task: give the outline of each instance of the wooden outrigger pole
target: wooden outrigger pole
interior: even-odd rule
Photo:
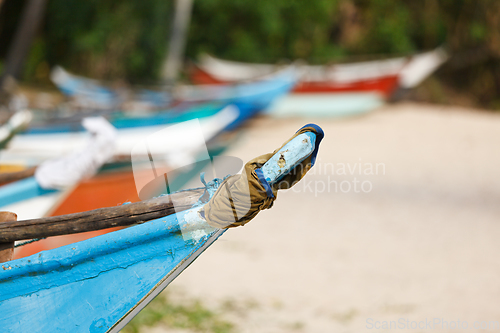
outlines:
[[[6,222],[0,223],[0,242],[4,243],[36,238],[41,238],[92,231],[122,226],[127,226],[144,222],[167,216],[192,207],[204,192],[204,188],[199,189],[193,189],[135,203],[127,204],[115,207],[102,208],[84,212],[36,219],[17,221],[11,219],[10,222]]]

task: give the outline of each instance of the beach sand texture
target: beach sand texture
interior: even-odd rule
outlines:
[[[228,231],[169,287],[168,292],[198,299],[211,308],[224,312],[224,317],[236,324],[236,332],[354,332],[385,331],[374,326],[388,320],[410,325],[414,322],[441,320],[432,332],[456,332],[451,322],[467,323],[470,332],[481,331],[472,328],[475,322],[500,321],[500,147],[500,114],[444,106],[404,103],[384,107],[368,116],[346,119],[274,119],[263,117],[252,121],[241,138],[227,153],[245,161],[278,147],[305,123],[316,122],[326,131],[315,170],[307,175],[295,189],[281,192],[273,208],[262,212],[248,225]],[[163,331],[156,327],[144,331]],[[416,333],[427,329],[411,329]]]

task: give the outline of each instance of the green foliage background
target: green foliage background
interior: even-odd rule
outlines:
[[[276,62],[285,59],[301,58],[313,63],[328,63],[405,54],[445,45],[454,57],[437,75],[444,95],[451,89],[458,94],[466,91],[477,104],[492,108],[500,108],[500,0],[293,0],[195,0],[186,51],[187,58],[196,59],[200,53],[207,52],[222,58],[253,62]],[[49,0],[44,24],[32,48],[25,70],[25,80],[44,80],[51,65],[60,64],[75,72],[102,79],[123,79],[132,82],[153,82],[158,79],[161,66],[166,54],[174,1],[156,0],[89,0],[83,1]],[[24,1],[6,0],[0,14],[0,43],[7,46],[21,8]],[[1,48],[0,57],[5,57],[5,48]]]

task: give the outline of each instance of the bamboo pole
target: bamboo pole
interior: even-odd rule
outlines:
[[[65,215],[28,220],[4,222],[0,224],[0,243],[12,242],[20,240],[49,237],[105,229],[120,226],[125,226],[140,223],[170,215],[183,210],[189,209],[200,197],[204,192],[203,188],[174,193],[169,195],[134,203],[114,207],[102,208],[85,212]]]
[[[14,247],[14,241],[9,241],[5,242],[0,242],[0,262],[3,262],[10,261],[12,258]],[[7,223],[10,221],[16,221],[18,216],[14,213],[5,211],[1,211],[3,212],[0,212],[0,224]]]

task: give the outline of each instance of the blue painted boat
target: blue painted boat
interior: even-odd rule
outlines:
[[[142,116],[128,116],[122,112],[114,112],[108,116],[108,120],[118,129],[163,124],[169,124],[182,121],[210,116],[230,104],[236,105],[240,111],[240,116],[228,126],[227,130],[233,130],[258,112],[268,107],[274,99],[286,94],[294,87],[298,80],[299,73],[296,67],[291,66],[266,77],[251,81],[222,85],[189,85],[177,87],[174,93],[175,99],[182,102],[179,106]],[[96,94],[96,100],[114,98],[119,95],[94,80],[71,75],[66,72],[68,79],[56,81],[60,89],[65,93],[71,96],[82,94],[87,97]],[[81,131],[77,121],[72,123],[47,124],[40,126],[32,126],[28,133],[44,133]],[[154,100],[161,99],[158,95],[169,94],[165,92],[148,91],[144,90],[142,94],[144,99],[150,98]],[[108,96],[102,99],[101,95]],[[110,103],[114,106],[117,102]]]
[[[123,156],[131,156],[133,149],[137,144],[152,134],[159,133],[165,137],[178,135],[183,141],[183,147],[179,147],[179,144],[171,141],[167,143],[157,140],[148,143],[149,149],[157,154],[171,160],[182,155],[197,153],[205,144],[204,140],[209,140],[219,134],[240,117],[240,110],[231,104],[213,114],[199,119],[199,128],[203,136],[200,143],[199,137],[188,136],[184,133],[186,129],[182,125],[170,127],[168,131],[164,131],[167,127],[163,124],[153,125],[157,121],[153,119],[152,124],[147,126],[129,127],[121,128],[117,131],[116,146],[114,153],[116,158]],[[17,135],[9,144],[7,148],[0,153],[0,162],[6,163],[23,162],[27,165],[37,165],[41,162],[51,158],[56,158],[74,151],[84,146],[91,135],[84,132],[65,132],[57,131],[51,132],[24,134]],[[131,126],[135,124],[127,122]]]
[[[76,198],[70,198],[80,186],[90,186],[96,190],[102,190],[103,183],[107,188],[105,192],[117,193],[114,195],[108,195],[109,205],[118,205],[131,200],[130,191],[135,191],[135,184],[129,184],[124,180],[128,177],[117,177],[117,172],[113,172],[116,168],[120,176],[128,173],[132,174],[130,167],[130,162],[115,164],[111,163],[104,166],[105,172],[99,174],[100,176],[79,184],[67,190],[46,189],[40,186],[35,177],[30,177],[0,186],[0,211],[12,211],[17,213],[19,220],[35,219],[46,215],[62,207],[85,205],[81,202],[73,204],[67,200]],[[202,160],[189,170],[185,170],[176,174],[175,178],[169,181],[169,190],[174,191],[180,190],[184,185],[205,167],[208,162],[207,160]],[[208,146],[208,152],[211,157],[217,156],[223,153],[231,143],[230,141],[217,142],[219,143],[214,147]],[[88,200],[78,197],[79,201],[88,202]],[[100,206],[86,209],[92,209],[102,207],[102,202]],[[121,186],[118,194],[116,187]],[[124,187],[130,189],[124,191]]]
[[[174,215],[167,218],[155,220],[138,226],[118,231],[84,241],[3,264],[0,273],[0,321],[4,332],[23,332],[28,330],[32,332],[107,332],[139,304],[146,304],[156,295],[151,291],[159,291],[167,285],[224,232],[219,231],[197,241],[184,241],[177,220]]]
[[[118,332],[141,310],[228,229],[215,229],[208,224],[200,212],[204,206],[196,205],[191,209],[139,225],[52,250],[41,252],[29,257],[0,264],[0,326],[4,332]],[[260,168],[255,169],[261,186],[267,190],[271,184],[279,180],[297,165],[308,158],[314,163],[323,132],[316,126],[321,136],[317,137],[312,131],[299,134],[278,151]],[[218,186],[216,181],[210,191],[212,201],[218,195],[212,196]],[[186,230],[190,230],[191,237],[186,237]]]
[[[167,94],[156,94],[146,91],[140,91],[133,96],[129,96],[131,93],[123,89],[114,89],[96,80],[91,79],[76,75],[70,73],[60,66],[55,66],[50,73],[50,78],[63,94],[74,99],[79,105],[89,108],[109,110],[118,108],[122,103],[131,98],[142,104],[147,103],[149,107],[164,107],[170,104],[172,98]]]
[[[0,153],[0,160],[8,159],[10,154],[12,158],[24,160],[28,162],[35,161],[35,165],[48,158],[55,158],[78,151],[84,146],[89,133],[70,133],[58,132],[56,133],[21,135],[13,142],[10,149]],[[33,176],[0,187],[0,209],[5,210],[20,211],[20,218],[25,219],[37,218],[46,214],[64,194],[62,191],[43,188]],[[163,128],[163,126],[145,126],[139,128],[140,132],[125,129],[119,132],[117,148],[115,154],[122,156],[128,154],[130,157],[132,146],[145,136]],[[175,159],[179,156],[189,158],[192,154],[196,155],[199,149],[204,147],[199,146],[200,142],[191,138],[182,136],[182,129],[178,134],[178,138],[183,138],[185,144],[181,150],[172,142],[168,144],[164,142],[160,144],[160,152],[167,154],[169,158]],[[210,140],[216,136],[238,115],[234,109],[234,113],[230,119],[228,114],[215,115],[203,118],[212,123],[200,122],[200,127],[203,131],[204,140]],[[69,160],[65,165],[70,168],[76,163]],[[186,150],[189,146],[193,149],[189,154]],[[115,183],[109,182],[103,182],[110,186]],[[126,141],[120,141],[120,137],[125,137]],[[151,151],[156,151],[155,147],[150,146]],[[117,200],[116,204],[124,202]],[[93,185],[100,187],[100,183]],[[47,147],[54,149],[52,152]],[[222,110],[218,112],[226,112]]]
[[[233,130],[250,118],[271,106],[275,100],[289,93],[297,83],[300,76],[300,72],[296,66],[290,66],[267,76],[259,78],[261,79],[245,82],[241,82],[223,85],[191,85],[178,87],[176,94],[181,100],[191,103],[210,101],[216,101],[220,103],[231,104],[237,106],[240,111],[239,117],[229,125],[227,126],[226,130]]]

